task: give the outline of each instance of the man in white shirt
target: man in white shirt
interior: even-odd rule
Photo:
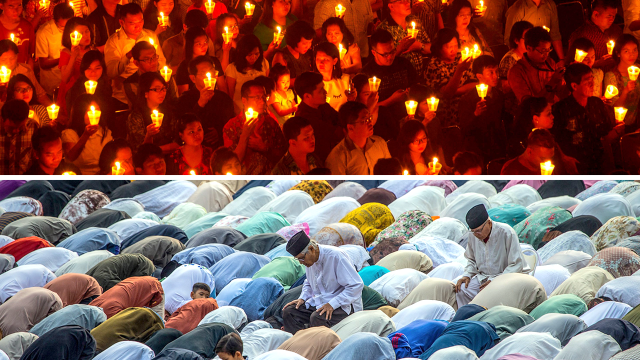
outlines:
[[[486,208],[482,203],[471,208],[466,215],[467,224],[471,230],[464,255],[468,262],[463,275],[456,284],[456,295],[458,307],[466,305],[497,276],[507,273],[522,273],[524,266],[524,259],[522,255],[518,237],[514,230],[508,224],[490,221]]]
[[[36,45],[35,52],[40,68],[40,83],[48,95],[52,95],[54,89],[60,85],[61,79],[61,72],[58,66],[60,57],[60,52],[62,48],[61,41],[64,28],[68,20],[74,16],[74,10],[65,2],[55,6],[53,12],[53,19],[40,26],[36,33]]]
[[[135,73],[138,69],[133,60],[131,50],[136,43],[140,41],[148,41],[152,40],[156,48],[158,59],[158,68],[164,68],[166,61],[156,34],[152,31],[147,29],[143,29],[144,22],[142,9],[135,3],[123,5],[119,12],[120,16],[119,22],[121,26],[120,30],[110,36],[106,43],[104,52],[107,69],[107,74],[113,81],[113,97],[124,104],[128,104],[128,100],[123,87],[123,81],[130,76]]]
[[[338,323],[352,313],[363,310],[362,297],[363,282],[346,254],[337,247],[317,244],[302,231],[293,236],[287,244],[286,250],[302,264],[306,266],[306,277],[300,298],[285,305],[282,314],[284,326],[284,330],[293,334],[308,327],[323,326],[330,327]]]

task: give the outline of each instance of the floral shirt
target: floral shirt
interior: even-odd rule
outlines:
[[[176,175],[189,175],[191,170],[194,170],[197,175],[212,175],[210,168],[210,161],[213,151],[210,147],[203,146],[203,152],[201,162],[195,168],[188,165],[187,161],[182,152],[182,148],[177,149],[166,157],[167,174]]]
[[[304,174],[288,151],[283,158],[278,162],[270,174],[274,175],[306,175]],[[318,167],[321,163],[316,156],[312,153],[307,155],[307,161],[309,165],[309,170],[312,170]]]
[[[377,29],[383,29],[388,31],[393,36],[394,42],[394,46],[397,47],[401,40],[409,35],[407,31],[400,26],[390,17],[378,25]],[[413,15],[406,16],[407,30],[411,27],[411,23],[415,21],[418,32],[416,36],[417,41],[420,41],[423,45],[431,42],[426,32],[422,29],[422,23],[418,17]],[[423,54],[418,50],[400,55],[410,61],[418,73],[421,73],[423,69]]]
[[[515,65],[517,61],[522,58],[516,53],[514,49],[511,49],[504,55],[499,64],[498,71],[498,75],[500,79],[506,80],[508,75],[509,70]]]

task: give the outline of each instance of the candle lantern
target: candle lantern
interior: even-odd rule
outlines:
[[[0,68],[0,82],[1,84],[5,84],[9,82],[11,73],[12,71],[4,66],[3,66],[1,67]]]
[[[417,108],[418,102],[413,100],[408,100],[410,101],[406,101],[405,103],[407,114],[411,116],[415,115],[416,110]]]
[[[403,175],[406,175],[404,176],[409,175],[409,171],[405,169],[403,172]]]
[[[228,27],[225,26],[224,29],[225,32],[222,34],[223,38],[225,44],[228,44],[231,40],[233,36],[233,34],[228,32]]]
[[[206,79],[205,77],[204,82],[206,89],[214,90],[217,80],[217,71],[214,71],[213,77],[212,78],[212,74],[209,72],[206,73]]]
[[[463,62],[465,61],[472,56],[472,54],[469,48],[470,47],[465,47],[461,52],[461,57],[460,61]]]
[[[441,169],[442,168],[442,164],[439,162],[437,157],[434,157],[432,162],[429,162],[428,165],[430,171],[435,175],[437,175]]]
[[[628,73],[630,80],[635,81],[637,80],[638,76],[640,73],[640,68],[639,68],[635,66],[630,66],[628,69]]]
[[[339,56],[340,60],[343,60],[345,55],[346,55],[347,51],[348,50],[344,48],[342,44],[339,44]]]
[[[160,72],[166,82],[170,82],[169,81],[171,78],[172,72],[171,68],[170,70],[167,66],[164,66],[162,70]]]
[[[258,112],[254,111],[253,108],[249,107],[245,113],[246,121],[248,122],[253,120],[257,118],[258,116]]]
[[[151,119],[155,127],[161,127],[164,115],[163,113],[158,112],[158,110],[153,110],[151,115]]]
[[[57,119],[60,108],[60,107],[55,104],[53,104],[47,107],[47,111],[48,115],[51,120],[55,120]]]
[[[547,27],[543,25],[542,28],[543,26],[543,30],[544,29],[548,32],[550,32],[550,28]]]
[[[168,26],[168,17],[163,14],[165,13],[161,12],[160,11],[160,15],[161,16],[157,17],[160,25],[164,27],[167,26]]]
[[[624,121],[625,117],[628,110],[629,109],[627,109],[623,107],[615,107],[614,109],[616,122],[619,123],[625,122]]]
[[[97,82],[95,81],[89,80],[85,82],[85,89],[87,94],[95,94],[96,86],[97,88]]]
[[[407,29],[408,35],[412,38],[416,38],[418,30],[416,30],[415,26],[416,26],[415,22],[411,22],[412,28]]]
[[[474,44],[474,49],[472,55],[472,59],[474,59],[474,60],[480,56],[481,54],[482,56],[482,51],[479,47],[478,44]]]
[[[583,50],[576,49],[575,57],[575,61],[578,62],[582,62],[585,58],[587,56],[587,52],[581,51]]]
[[[100,110],[95,110],[95,106],[91,105],[93,106],[90,106],[90,111],[87,112],[89,119],[90,125],[98,125],[100,120],[101,112]]]
[[[341,4],[338,4],[335,8],[336,17],[341,18],[343,17],[346,10]]]
[[[255,6],[255,5],[248,2],[245,3],[245,7],[246,15],[248,16],[252,16],[254,12]]]
[[[484,84],[477,84],[476,87],[478,95],[481,99],[482,100],[484,100],[487,94],[488,89],[488,85]]]
[[[438,106],[439,102],[439,99],[432,96],[432,97],[427,100],[429,111],[433,112],[437,111]]]
[[[72,171],[68,171],[61,174],[64,176],[71,176],[76,175],[76,173]]]
[[[112,166],[112,175],[124,175],[125,171],[126,170],[122,167],[121,166],[120,162],[116,161],[115,164],[115,166]]]
[[[379,88],[381,81],[381,79],[377,78],[375,77],[377,76],[373,76],[373,77],[368,79],[369,83],[369,87],[371,92],[377,92]]]
[[[488,7],[484,6],[484,2],[482,0],[478,3],[480,3],[476,8],[478,16],[482,17],[487,8]]]
[[[284,38],[284,34],[282,34],[281,27],[279,26],[276,27],[277,31],[277,32],[274,33],[274,43],[279,45],[283,38]]]
[[[619,94],[618,88],[613,85],[608,85],[605,92],[605,98],[607,99],[611,99]]]
[[[215,8],[215,2],[214,2],[211,0],[207,0],[205,3],[206,13],[209,14],[213,14],[214,6]]]
[[[28,117],[28,118],[33,119],[35,118],[35,111],[31,110],[29,110]]]
[[[615,42],[612,40],[610,40],[607,44],[607,46],[608,54],[611,55],[613,54],[613,50],[615,46]]]
[[[190,170],[189,174],[192,175],[197,175],[196,171],[194,170]]]
[[[552,164],[551,161],[545,161],[547,162],[540,163],[541,171],[541,175],[552,175],[552,173],[555,167],[556,166]]]

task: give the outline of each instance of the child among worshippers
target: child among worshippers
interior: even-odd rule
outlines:
[[[210,297],[211,290],[209,286],[210,285],[208,285],[204,283],[195,283],[192,288],[192,293],[191,291],[190,296],[193,300],[198,299],[205,299]]]
[[[65,2],[61,2],[54,7],[52,3],[47,10],[47,16],[52,7],[53,7],[53,18],[47,21],[37,29],[36,36],[36,46],[35,53],[40,69],[40,83],[45,90],[49,95],[53,94],[55,88],[60,86],[61,80],[61,73],[59,65],[62,47],[62,37],[66,24],[74,15],[73,9]]]
[[[32,158],[32,136],[38,127],[37,121],[29,118],[29,107],[25,101],[15,99],[6,102],[2,108],[0,113],[2,120],[0,131],[0,170],[0,174],[15,175],[21,175],[25,173],[31,164]]]
[[[120,168],[125,170],[124,175],[135,175],[135,167],[133,157],[133,152],[131,147],[123,138],[118,138],[105,145],[100,155],[99,161],[100,171],[100,175],[117,175],[113,173],[113,168],[117,166],[116,162],[120,163]]]
[[[62,131],[62,139],[65,158],[79,168],[83,175],[95,175],[100,173],[99,159],[105,145],[113,140],[112,134],[107,124],[107,111],[105,111],[104,103],[100,97],[96,95],[83,94],[77,97],[72,106],[68,128]],[[91,109],[90,106],[94,106],[96,111],[102,111],[98,124],[91,125],[88,114]]]
[[[342,141],[335,146],[327,158],[326,164],[333,174],[364,175],[373,175],[373,168],[380,158],[391,158],[386,141],[382,138],[373,134],[373,126],[371,123],[371,117],[366,106],[358,102],[351,101],[344,104],[340,109],[339,115],[341,125],[346,136]]]
[[[51,104],[51,100],[47,96],[45,92],[36,79],[35,73],[29,65],[23,63],[19,63],[18,46],[13,41],[9,40],[8,36],[0,40],[0,66],[4,66],[9,70],[11,70],[11,77],[21,74],[26,75],[34,86],[34,91],[36,95],[36,98],[41,105],[47,106]],[[0,33],[2,32],[0,28]]]
[[[158,37],[160,47],[163,45],[164,41],[173,36],[182,30],[182,22],[178,7],[175,5],[173,0],[149,0],[144,10],[143,14],[144,24],[144,28],[153,31]],[[160,22],[161,13],[165,18],[165,23],[163,26]]]
[[[216,355],[222,360],[243,360],[246,359],[242,356],[243,352],[243,343],[241,338],[238,334],[234,332],[226,335],[221,338],[217,344],[215,350]]]
[[[273,57],[273,65],[279,63],[288,67],[292,83],[295,83],[296,77],[307,71],[312,71],[312,55],[309,51],[315,36],[315,30],[305,21],[300,20],[287,27],[282,43],[286,44],[285,48],[277,52]],[[283,1],[273,1],[274,8],[282,6]],[[272,35],[274,30],[270,30]],[[266,0],[269,2],[272,0]],[[264,55],[268,58],[268,55]]]
[[[298,103],[296,105],[293,91],[290,87],[290,72],[286,67],[280,64],[275,64],[270,71],[270,78],[274,80],[276,85],[275,87],[273,103],[271,105],[273,108],[273,112],[281,128],[289,118],[293,117],[298,107]]]
[[[184,92],[193,88],[193,80],[190,79],[189,66],[192,59],[201,56],[208,55],[209,51],[209,43],[211,43],[206,33],[202,28],[195,26],[186,30],[184,42],[184,58],[178,67],[176,74],[176,82],[179,94],[182,95]],[[210,59],[213,63],[213,69],[210,71],[213,79],[216,75],[222,75],[223,70],[217,58],[213,57]],[[222,81],[224,77],[219,77],[216,86],[226,92],[225,83]]]
[[[226,69],[230,63],[233,63],[236,59],[237,48],[239,39],[241,38],[239,28],[237,15],[230,13],[220,15],[216,22],[216,37],[214,45],[215,57],[220,61],[222,70]],[[231,34],[231,36],[228,43],[224,40],[223,33]]]
[[[403,125],[397,140],[389,142],[389,149],[392,156],[400,161],[403,171],[407,171],[411,175],[429,175],[446,174],[450,168],[446,165],[444,156],[441,147],[436,147],[423,124],[417,120],[408,120]],[[436,174],[433,168],[427,165],[434,158],[438,158],[438,162],[442,164],[441,170]]]
[[[89,80],[96,82],[95,94],[104,102],[107,107],[112,108],[111,102],[112,94],[111,84],[108,80],[106,73],[106,65],[104,61],[104,55],[98,50],[90,50],[84,54],[80,63],[80,75],[63,98],[59,92],[58,98],[61,108],[59,118],[68,118],[71,114],[71,109],[80,96],[86,94],[86,89],[85,82]],[[68,115],[62,111],[67,108]]]
[[[14,99],[22,100],[29,105],[30,113],[30,118],[34,119],[39,125],[39,126],[48,125],[51,121],[45,106],[38,104],[36,99],[33,98],[34,86],[28,77],[22,74],[18,74],[12,77],[7,86],[7,91],[6,100],[8,101]]]
[[[270,174],[274,175],[303,175],[318,167],[322,167],[322,162],[314,155],[315,147],[315,138],[313,128],[309,122],[304,118],[298,116],[288,119],[283,126],[283,133],[289,145],[287,153],[284,156],[276,165]]]
[[[374,134],[383,137],[383,134],[379,134],[378,130],[383,128],[375,126],[377,122],[379,113],[379,93],[371,91],[367,75],[363,74],[356,74],[352,80],[352,87],[356,94],[356,101],[357,101],[367,106],[372,117],[372,123],[374,127]]]
[[[213,175],[243,175],[242,165],[235,152],[230,149],[226,147],[221,147],[215,150],[211,158],[211,162],[210,164]]]
[[[563,163],[560,156],[555,152],[556,144],[553,136],[547,129],[534,129],[529,135],[526,143],[526,147],[523,153],[515,158],[507,161],[503,166],[501,171],[501,175],[540,175],[541,171],[540,164],[550,160],[555,166],[553,171],[553,175],[563,175],[567,174]]]
[[[322,25],[322,39],[331,43],[338,48],[341,43],[347,51],[340,61],[340,67],[345,74],[358,74],[362,68],[362,62],[360,50],[351,31],[347,27],[343,19],[336,17],[329,17]]]
[[[196,115],[192,113],[187,113],[178,118],[177,131],[183,145],[167,156],[167,174],[178,175],[188,175],[194,173],[198,175],[211,175],[209,164],[213,152],[212,148],[203,145],[204,133],[202,124],[200,118]]]
[[[61,41],[62,47],[60,54],[60,60],[58,64],[61,79],[59,89],[57,96],[58,99],[66,99],[66,95],[81,75],[82,72],[80,68],[83,57],[91,48],[93,40],[92,26],[88,21],[82,18],[72,17],[66,24],[62,33]],[[82,36],[78,45],[72,46],[70,35],[76,31]],[[72,104],[61,102],[60,114],[68,114],[67,104]],[[84,91],[84,82],[82,85]]]
[[[462,151],[455,154],[452,160],[453,160],[454,175],[481,175],[483,172],[483,167],[482,158],[474,152],[466,151]]]
[[[483,162],[488,164],[492,160],[505,157],[507,136],[504,125],[505,119],[504,107],[505,103],[504,94],[498,89],[498,62],[492,57],[488,55],[482,55],[473,61],[472,70],[480,84],[486,85],[486,96],[480,99],[478,87],[470,89],[461,97],[459,106],[458,121],[465,139],[465,148],[483,157]]]
[[[34,69],[34,63],[31,55],[35,52],[36,41],[34,28],[31,23],[22,17],[23,9],[23,4],[22,0],[5,0],[0,3],[2,11],[0,15],[0,39],[11,39],[11,33],[14,37],[13,40],[8,40],[14,42],[18,50],[14,53],[17,57],[17,62],[23,64],[27,64],[30,69]]]
[[[387,158],[383,159],[379,159],[374,167],[373,175],[403,175],[403,169],[401,164],[399,160],[395,158]]]
[[[63,160],[63,151],[61,135],[53,126],[45,125],[35,130],[31,140],[33,151],[33,159],[31,167],[25,173],[25,175],[61,175],[66,172],[71,172],[77,175],[82,175],[79,169],[74,165]]]
[[[615,67],[606,73],[604,79],[604,85],[605,90],[610,84],[618,88],[619,94],[611,99],[614,107],[623,107],[628,110],[625,117],[624,122],[628,127],[626,132],[632,132],[639,128],[637,121],[637,110],[640,99],[640,87],[637,85],[640,80],[631,81],[629,77],[628,68],[634,65],[638,57],[638,52],[640,48],[638,40],[632,34],[623,34],[615,43],[613,51],[613,58],[615,62]]]
[[[134,154],[133,159],[134,161],[135,171],[137,175],[166,175],[166,164],[162,149],[157,145],[150,143],[140,145]]]
[[[612,104],[612,102],[604,97],[602,89],[604,74],[602,69],[593,67],[595,63],[596,55],[594,45],[591,41],[586,38],[579,38],[574,40],[569,48],[566,60],[567,64],[578,63],[576,56],[576,50],[579,50],[587,54],[586,55],[583,60],[579,62],[590,67],[594,78],[594,87],[593,96],[598,97],[606,103]]]
[[[352,86],[350,80],[350,75],[342,73],[340,66],[338,48],[334,45],[328,42],[324,42],[315,47],[314,67],[323,77],[324,87],[327,92],[327,96],[329,105],[338,111],[341,105],[349,101],[355,101],[357,96],[356,92],[352,90]]]
[[[248,35],[241,38],[238,43],[235,59],[224,71],[226,77],[227,89],[227,94],[233,98],[235,106],[235,111],[239,112],[242,108],[243,103],[242,99],[241,90],[244,83],[262,75],[269,76],[269,61],[264,57],[263,52],[258,39],[255,35]]]
[[[593,75],[590,68],[583,64],[572,64],[567,67],[565,74],[565,79],[567,86],[571,91],[571,95],[557,103],[553,105],[554,123],[552,130],[563,153],[578,160],[578,169],[581,174],[603,174],[611,170],[614,163],[612,156],[611,144],[619,139],[625,133],[625,122],[615,123],[611,111],[600,98],[592,96],[594,85]]]

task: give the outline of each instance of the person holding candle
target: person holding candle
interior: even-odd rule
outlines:
[[[254,30],[259,23],[263,13],[264,0],[244,0],[236,7],[231,9],[231,12],[234,13],[239,20],[240,33],[244,35],[253,33]],[[253,8],[253,14],[248,16],[246,5],[248,2]],[[241,6],[243,2],[246,6]]]
[[[123,138],[118,138],[111,141],[105,145],[100,154],[99,161],[100,171],[100,175],[135,175],[135,167],[133,157],[133,152],[129,144]],[[115,174],[115,171],[120,171],[120,173]]]
[[[304,72],[312,70],[312,55],[309,51],[315,37],[315,33],[312,27],[304,21],[298,21],[291,25],[284,37],[288,45],[283,50],[278,52],[273,58],[273,64],[279,63],[288,67],[290,71],[291,84],[295,83],[295,78]]]
[[[423,123],[417,120],[407,120],[402,126],[400,133],[397,139],[389,143],[389,151],[393,157],[400,160],[403,169],[407,170],[409,175],[438,175],[433,172],[433,167],[428,166],[434,157],[439,159],[439,161],[443,166],[438,174],[446,174],[449,170],[444,161],[445,158],[441,147],[435,146],[434,142],[430,138]]]
[[[373,10],[372,5],[381,8],[382,2],[378,1],[372,2],[368,0],[355,0],[351,1],[339,0],[319,0],[315,6],[313,14],[313,29],[322,29],[325,22],[330,18],[336,17],[336,13],[335,9],[337,5],[341,5],[345,9],[343,17],[341,19],[349,31],[353,35],[355,43],[364,55],[368,56],[369,52],[368,31],[368,27],[370,23],[375,23],[377,17],[376,12],[379,9]]]
[[[61,85],[61,71],[59,65],[62,47],[62,37],[66,24],[73,16],[73,10],[64,2],[55,6],[53,10],[53,18],[39,27],[36,33],[36,46],[35,55],[38,59],[38,63],[40,68],[40,83],[49,95],[53,94],[53,90]]]
[[[111,87],[107,80],[106,71],[106,67],[103,54],[98,50],[90,50],[84,54],[80,63],[80,75],[74,83],[72,87],[67,91],[64,98],[58,96],[60,105],[69,103],[69,107],[64,106],[69,114],[71,106],[80,95],[86,94],[86,88],[85,83],[90,80],[97,83],[94,93],[100,97],[105,102],[105,106],[111,107]],[[67,114],[64,115],[66,120]]]
[[[594,45],[591,41],[586,38],[578,38],[572,43],[568,50],[567,63],[571,63],[578,62],[576,58],[577,51],[581,51],[586,54],[583,60],[579,62],[588,66],[592,69],[592,73],[594,77],[594,91],[592,96],[600,97],[604,101],[610,105],[612,103],[604,97],[602,86],[603,85],[604,73],[602,69],[593,67],[596,61],[596,55]]]
[[[329,103],[337,112],[340,106],[348,101],[356,101],[357,94],[352,88],[350,84],[350,76],[347,74],[343,74],[340,68],[338,50],[332,43],[325,42],[318,45],[315,50],[315,66],[317,70],[323,77],[324,87],[327,92],[327,96],[329,99]]]
[[[581,174],[600,174],[607,173],[614,168],[611,145],[619,140],[625,131],[625,123],[615,124],[610,108],[606,107],[601,99],[592,95],[594,86],[591,70],[586,64],[576,63],[568,66],[565,75],[565,80],[571,91],[571,95],[553,105],[554,123],[552,130],[558,143],[564,154],[573,157],[578,160],[578,168]]]
[[[640,86],[637,86],[639,80],[632,81],[629,77],[629,67],[633,66],[638,58],[638,52],[640,48],[638,40],[630,34],[624,34],[616,41],[613,53],[613,58],[616,64],[614,68],[604,74],[604,87],[611,85],[615,86],[619,91],[619,95],[611,99],[614,107],[623,107],[628,109],[625,119],[626,129],[627,132],[632,132],[638,129],[637,118],[638,103],[640,100]]]
[[[144,28],[155,32],[158,37],[159,45],[162,46],[165,40],[173,36],[182,30],[182,23],[178,8],[174,6],[174,0],[152,0],[148,2],[143,14],[144,20]],[[166,25],[161,24],[159,20],[161,12]]]
[[[524,39],[526,32],[534,26],[527,21],[519,21],[512,26],[509,41],[510,50],[504,55],[499,64],[498,69],[498,73],[500,81],[500,87],[505,95],[505,109],[511,114],[515,115],[518,102],[512,90],[509,85],[508,78],[508,71],[521,59],[522,59],[527,50]]]
[[[444,27],[444,22],[441,14],[444,8],[447,4],[442,2],[441,0],[425,0],[427,1],[414,2],[412,8],[412,14],[418,17],[422,30],[425,32],[429,39],[433,39],[435,37],[438,30]]]
[[[592,66],[598,68],[606,68],[614,66],[614,62],[611,56],[608,52],[607,43],[611,40],[616,41],[623,32],[619,25],[613,23],[617,13],[618,3],[613,0],[594,0],[591,5],[591,14],[590,19],[572,33],[569,39],[569,47],[571,48],[576,40],[581,38],[585,38],[589,40],[594,44],[595,62]],[[567,56],[572,56],[570,51]]]
[[[313,128],[307,120],[301,117],[298,116],[289,118],[283,127],[283,133],[289,144],[287,153],[284,156],[275,166],[271,172],[272,175],[305,175],[315,168],[322,167],[322,164],[314,153],[316,144]]]
[[[55,6],[62,4],[73,11],[73,10],[65,1],[59,0],[50,1],[48,0],[28,0],[23,3],[23,8],[22,17],[31,23],[36,32],[42,26],[53,19],[55,17],[53,13]]]
[[[234,100],[236,112],[239,112],[242,108],[243,103],[241,93],[241,88],[245,82],[252,80],[261,75],[265,76],[269,76],[269,63],[264,56],[259,40],[255,35],[246,35],[239,40],[237,50],[234,62],[228,65],[225,72],[227,87],[227,92]]]
[[[242,164],[238,158],[237,154],[230,149],[225,147],[221,147],[215,150],[211,158],[210,165],[213,175],[244,175],[242,168]]]
[[[529,133],[525,141],[526,147],[520,155],[507,161],[503,166],[500,175],[541,175],[540,163],[551,161],[555,166],[553,171],[553,175],[577,175],[578,173],[575,168],[575,164],[565,163],[563,155],[558,153],[559,148],[550,131],[546,129],[535,129]]]
[[[196,27],[192,27],[185,33],[185,44],[184,59],[180,64],[175,74],[175,81],[177,85],[179,94],[181,95],[186,91],[193,88],[193,83],[189,76],[189,67],[190,61],[196,57],[210,54],[209,53],[209,43],[211,43],[206,33],[202,28]],[[216,71],[220,74],[223,70],[217,58],[213,57],[212,60],[214,63],[214,71]],[[218,88],[226,92],[224,88],[219,86],[224,85],[223,80],[218,86]]]
[[[230,63],[234,62],[236,58],[235,57],[237,50],[238,41],[240,38],[239,24],[237,16],[231,12],[220,16],[216,22],[216,40],[214,45],[215,49],[215,57],[221,62],[221,69],[226,69]],[[224,36],[228,36],[229,41],[227,43]]]
[[[161,148],[154,144],[149,143],[143,144],[135,151],[133,157],[136,175],[166,175],[166,162]]]
[[[62,131],[63,148],[65,153],[65,158],[79,168],[84,175],[95,175],[100,173],[100,169],[99,160],[102,150],[106,144],[113,140],[111,131],[107,126],[109,114],[105,111],[105,106],[100,96],[84,94],[76,98],[71,107],[70,120],[68,128]],[[90,125],[88,112],[91,105],[97,110],[103,111],[97,125]]]
[[[0,160],[0,174],[13,175],[23,175],[28,169],[32,160],[32,136],[38,127],[36,121],[28,117],[29,111],[29,107],[24,101],[15,99],[6,102],[0,112],[2,121],[0,124]]]
[[[289,27],[299,19],[296,16],[290,13],[291,7],[291,0],[265,0],[262,15],[259,22],[252,33],[258,38],[267,59],[272,59],[276,50],[285,48],[288,42],[286,37],[277,45],[274,41],[274,34],[278,32],[277,27],[281,28],[281,34],[286,34]]]
[[[81,74],[80,65],[84,55],[91,50],[91,45],[93,41],[93,34],[91,28],[91,24],[85,19],[73,17],[66,24],[62,36],[62,49],[60,53],[60,60],[58,64],[61,75],[61,80],[57,97],[59,99],[65,99],[67,93],[73,86]],[[76,32],[82,37],[79,44],[74,47],[71,42],[71,35]],[[59,101],[62,114],[67,114],[68,110],[65,102]]]
[[[153,72],[161,76],[163,75],[158,66],[158,58],[155,47],[146,41],[140,41],[131,49],[133,62],[137,66],[138,70],[123,82],[125,92],[131,104],[135,104],[137,97],[139,84],[141,75],[149,72]],[[173,76],[172,75],[167,84],[167,103],[174,104],[178,97],[178,90]]]
[[[553,47],[560,60],[564,60],[564,55],[556,4],[554,1],[546,0],[518,0],[507,9],[504,38],[504,43],[508,43],[508,38],[511,32],[511,28],[516,22],[525,20],[528,21],[536,27],[541,27],[545,26],[549,29],[545,30]]]
[[[63,151],[61,135],[54,127],[46,125],[38,128],[32,135],[31,142],[33,149],[33,159],[31,167],[25,173],[25,175],[61,175],[65,172],[72,172],[78,175],[81,175],[79,168],[72,164],[65,161],[63,157]]]
[[[474,25],[472,20],[474,11],[471,3],[467,0],[454,0],[449,9],[449,15],[446,27],[451,29],[455,29],[459,36],[459,43],[460,43],[458,51],[460,52],[467,47],[473,51],[475,44],[483,52],[481,54],[493,56],[491,49],[478,29]]]
[[[42,105],[47,106],[51,104],[51,101],[48,97],[44,89],[40,85],[36,78],[34,71],[28,66],[26,64],[18,63],[18,49],[17,45],[10,40],[4,39],[0,41],[0,66],[6,67],[6,69],[11,71],[9,76],[13,77],[19,74],[27,76],[33,85],[37,101]],[[0,91],[4,90],[0,86]]]
[[[281,127],[284,125],[285,121],[293,116],[298,107],[298,103],[296,105],[293,91],[290,87],[290,72],[286,67],[280,64],[275,64],[270,71],[270,77],[275,83],[274,100],[272,104],[273,112],[277,120]]]
[[[356,74],[352,80],[352,86],[355,91],[357,96],[356,101],[357,101],[366,105],[372,117],[372,123],[374,127],[374,134],[384,138],[383,134],[381,134],[382,127],[376,127],[379,114],[379,106],[378,102],[379,98],[379,93],[370,91],[369,78],[364,74]]]
[[[37,100],[33,96],[34,88],[33,84],[29,78],[22,74],[17,74],[16,76],[12,77],[7,86],[7,96],[6,101],[14,99],[22,100],[29,105],[29,109],[35,113],[32,119],[36,121],[40,126],[49,125],[51,121],[45,106],[38,104]]]
[[[341,44],[347,51],[341,60],[340,65],[343,72],[349,74],[357,74],[362,68],[362,62],[360,53],[360,49],[354,39],[354,37],[345,24],[343,19],[335,17],[329,17],[322,25],[322,30],[323,38],[337,47]]]
[[[183,30],[178,34],[171,37],[163,43],[162,48],[164,54],[166,58],[167,66],[173,70],[173,75],[174,77],[178,67],[185,57],[184,49],[186,32],[189,28],[197,27],[204,29],[207,27],[209,22],[207,16],[201,11],[188,11],[184,19]],[[212,41],[208,38],[208,56],[215,56],[214,46]]]
[[[211,175],[209,164],[213,151],[210,147],[203,145],[204,135],[203,127],[199,117],[192,113],[185,113],[179,120],[177,130],[183,145],[167,156],[167,174],[182,175],[188,175],[190,170],[194,170],[199,175]]]
[[[34,28],[31,23],[22,17],[23,9],[22,0],[4,0],[0,5],[1,14],[0,15],[0,39],[10,39],[10,34],[14,34],[15,38],[15,42],[18,49],[17,55],[18,57],[17,62],[23,64],[27,64],[32,70],[34,66],[32,55],[35,51],[36,40],[35,35]]]

